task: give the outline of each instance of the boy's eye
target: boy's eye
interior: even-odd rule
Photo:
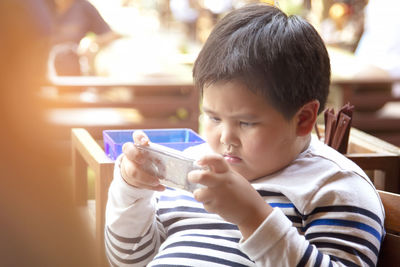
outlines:
[[[250,127],[256,125],[256,123],[252,122],[250,122],[240,121],[240,125],[246,127]]]
[[[209,119],[214,122],[220,122],[220,118],[211,116],[208,116]]]

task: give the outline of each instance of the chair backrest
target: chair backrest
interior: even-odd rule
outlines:
[[[386,216],[385,221],[385,228],[387,232],[382,244],[378,262],[378,266],[400,266],[400,195],[384,191],[378,191],[384,207]]]

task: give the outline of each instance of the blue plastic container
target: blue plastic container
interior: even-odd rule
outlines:
[[[198,145],[205,142],[200,136],[191,129],[181,128],[175,129],[140,129],[140,130],[144,131],[149,138],[151,142],[166,146],[177,150],[182,151],[187,148],[191,146]],[[122,153],[122,147],[124,143],[129,142],[133,142],[132,136],[133,132],[139,129],[134,130],[104,130],[103,132],[104,148],[106,155],[110,158],[114,160]]]

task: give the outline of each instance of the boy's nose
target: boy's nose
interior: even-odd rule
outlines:
[[[220,139],[220,143],[229,147],[230,146],[237,146],[238,140],[237,142],[237,138],[233,131],[228,128],[224,128],[221,132]]]

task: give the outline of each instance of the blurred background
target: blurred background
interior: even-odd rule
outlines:
[[[47,233],[48,242],[38,246],[28,243],[24,244],[35,255],[40,266],[46,261],[52,266],[90,266],[90,258],[82,265],[82,253],[92,253],[92,238],[78,233],[86,231],[80,222],[82,217],[74,208],[74,190],[75,164],[71,155],[71,128],[84,128],[102,149],[102,131],[108,129],[159,128],[190,128],[201,133],[200,97],[192,85],[191,69],[198,53],[216,22],[228,12],[248,3],[261,2],[273,3],[278,1],[221,0],[1,0],[0,5],[0,74],[0,144],[3,150],[0,163],[1,171],[0,204],[10,209],[8,225],[15,225],[15,232],[21,232],[24,227],[14,222],[24,220],[26,214],[41,214],[27,235]],[[354,106],[352,126],[356,128],[400,147],[400,16],[400,0],[279,0],[279,7],[288,14],[302,16],[314,25],[327,45],[332,65],[332,82],[328,106],[338,110],[348,102]],[[64,236],[72,243],[65,242],[58,250],[51,240],[59,232],[46,226],[58,224],[72,230]],[[89,182],[84,189],[91,200],[96,196],[94,181],[97,174],[93,167],[87,170]],[[70,248],[79,264],[64,261],[60,251]],[[16,251],[23,243],[14,242],[14,247],[5,241],[10,251]],[[48,249],[54,253],[54,258],[43,256],[37,250],[46,255]],[[11,262],[16,260],[12,253],[6,253]],[[74,240],[84,239],[80,248]],[[14,232],[10,231],[10,240],[15,239]],[[323,115],[318,122],[323,123]]]
[[[199,50],[217,21],[228,12],[245,4],[255,2],[270,2],[272,1],[230,0],[150,0],[146,1],[136,0],[120,0],[116,1],[98,0],[89,0],[114,32],[119,34],[120,38],[111,41],[104,47],[99,47],[96,43],[96,37],[95,30],[88,31],[82,38],[75,49],[82,56],[81,61],[82,72],[86,75],[94,75],[118,77],[127,77],[140,74],[178,72],[182,69],[182,64],[190,65],[194,60]],[[295,14],[307,18],[320,32],[327,44],[351,52],[355,51],[364,29],[365,7],[369,0],[281,0],[278,5],[288,14]],[[90,58],[90,52],[96,54],[94,58]],[[54,2],[63,2],[59,0]]]
[[[51,81],[57,81],[57,77],[68,75],[85,75],[110,78],[114,80],[132,81],[136,79],[148,78],[161,79],[168,77],[191,81],[191,68],[199,50],[217,21],[231,10],[251,2],[275,2],[271,0],[258,1],[244,0],[120,0],[116,1],[98,0],[89,0],[99,13],[90,25],[80,23],[80,35],[72,41],[62,23],[57,24],[58,34],[53,34],[53,46],[50,54],[48,74]],[[279,0],[278,6],[288,14],[299,15],[309,20],[320,33],[329,49],[332,66],[332,88],[328,105],[338,109],[348,102],[355,106],[354,126],[396,145],[400,145],[399,107],[395,102],[399,100],[400,88],[397,82],[400,76],[400,22],[396,13],[400,8],[398,1],[392,0]],[[123,86],[115,86],[111,91],[88,86],[78,97],[82,101],[94,102],[104,99],[115,101],[133,100],[134,93]],[[60,110],[50,116],[50,120],[74,124],[73,115]],[[174,120],[187,119],[189,112],[183,108],[168,114],[167,119]],[[61,93],[58,87],[50,86],[42,88],[42,93],[51,96]],[[135,110],[123,116],[143,120],[143,112]],[[78,65],[65,72],[65,66],[74,65],[71,54],[76,54]],[[68,2],[72,5],[73,0],[45,0],[49,2]],[[110,121],[115,120],[116,114],[110,113]],[[66,16],[68,7],[63,15],[58,10],[58,17]],[[103,120],[109,117],[104,113]]]

